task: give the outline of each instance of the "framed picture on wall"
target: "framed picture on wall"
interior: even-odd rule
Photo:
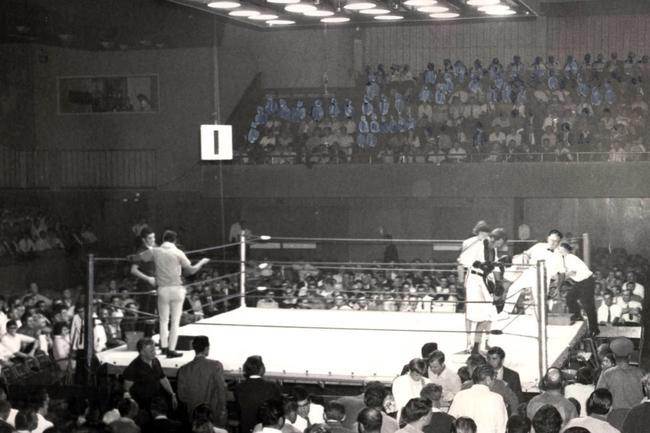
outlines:
[[[158,75],[154,74],[146,75],[110,76],[57,77],[58,92],[58,114],[95,114],[118,113],[157,113],[159,109]]]

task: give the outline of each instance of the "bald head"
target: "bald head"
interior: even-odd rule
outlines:
[[[360,433],[376,433],[381,430],[382,420],[382,415],[380,411],[374,408],[367,407],[362,410],[359,414],[357,418]]]
[[[563,386],[562,374],[560,370],[556,368],[549,368],[547,372],[544,377],[544,386],[546,390],[561,390]]]

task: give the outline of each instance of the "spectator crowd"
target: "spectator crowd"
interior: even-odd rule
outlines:
[[[479,58],[469,65],[447,59],[438,65],[431,63],[422,71],[413,71],[408,65],[368,66],[361,84],[348,96],[325,95],[309,100],[268,95],[257,108],[246,134],[235,144],[235,161],[240,164],[422,163],[561,161],[637,161],[646,159],[648,102],[648,56],[639,57],[630,52],[624,60],[613,52],[608,59],[600,53],[594,58],[589,52],[582,59],[569,55],[563,61],[552,56],[534,58],[529,64],[516,55],[510,62],[495,58],[485,65]]]

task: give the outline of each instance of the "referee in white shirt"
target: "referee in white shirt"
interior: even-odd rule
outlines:
[[[595,336],[599,334],[599,330],[596,311],[594,294],[595,288],[595,282],[593,274],[586,264],[579,258],[572,253],[572,247],[567,243],[562,243],[559,248],[559,252],[562,257],[563,272],[560,273],[560,280],[557,287],[561,287],[563,281],[570,278],[574,284],[567,294],[566,299],[572,321],[576,321],[583,320],[578,302],[579,301],[587,316],[591,335]]]

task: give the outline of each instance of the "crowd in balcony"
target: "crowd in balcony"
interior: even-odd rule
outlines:
[[[72,254],[81,248],[93,248],[99,240],[90,226],[86,224],[74,229],[60,221],[56,216],[44,209],[30,207],[0,206],[0,261],[9,262],[34,259],[46,256],[57,251]]]
[[[235,139],[235,162],[241,164],[442,163],[478,162],[575,161],[604,161],[619,162],[645,160],[647,137],[646,127],[648,110],[647,95],[648,56],[638,57],[632,52],[623,60],[614,52],[610,57],[585,55],[583,59],[568,55],[564,62],[550,55],[546,60],[538,56],[529,63],[517,56],[505,62],[495,58],[486,64],[477,59],[470,65],[447,59],[440,65],[429,63],[424,71],[412,71],[408,65],[368,66],[364,77],[365,83],[348,95],[327,95],[309,100],[275,96],[272,92],[258,105],[245,136]]]

